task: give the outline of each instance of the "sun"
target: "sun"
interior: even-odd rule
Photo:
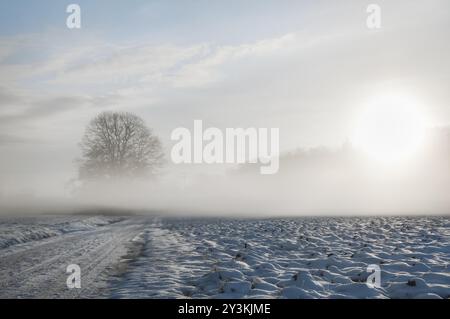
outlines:
[[[403,96],[390,96],[380,96],[372,100],[361,114],[358,120],[353,140],[355,145],[369,155],[370,158],[386,163],[396,163],[412,157],[418,150],[423,143],[425,132],[425,118],[414,99]]]

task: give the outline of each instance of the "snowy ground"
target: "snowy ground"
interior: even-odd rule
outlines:
[[[4,248],[0,250],[0,298],[74,298],[103,297],[108,296],[108,282],[111,276],[120,274],[123,267],[124,258],[133,253],[133,241],[146,226],[141,220],[130,220],[114,217],[53,217],[44,218],[0,219],[0,243]],[[71,264],[78,264],[81,269],[81,289],[68,289],[66,285],[66,267]]]
[[[0,220],[0,297],[80,297],[131,298],[450,298],[450,217],[310,218],[272,219],[183,219],[140,217],[113,218],[101,217],[54,217],[32,220]],[[69,290],[65,285],[66,279],[65,268],[68,263],[78,263],[82,270],[82,290]],[[369,288],[365,282],[368,274],[365,270],[370,263],[381,267],[381,288]]]

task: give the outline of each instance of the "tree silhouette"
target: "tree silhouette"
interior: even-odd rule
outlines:
[[[163,162],[163,156],[162,147],[160,141],[145,124],[141,118],[133,114],[129,113],[103,112],[95,117],[88,125],[80,145],[82,152],[82,157],[79,168],[79,177],[81,180],[98,179],[108,179],[118,177],[142,177],[154,175],[157,169]]]

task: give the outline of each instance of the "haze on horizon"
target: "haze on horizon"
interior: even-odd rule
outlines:
[[[382,29],[370,31],[366,25],[368,1],[351,0],[338,4],[327,1],[229,1],[225,2],[195,1],[77,1],[81,8],[82,29],[72,31],[66,27],[66,4],[48,0],[34,3],[20,0],[0,5],[0,206],[39,205],[103,205],[171,211],[264,214],[312,214],[405,213],[446,214],[450,213],[450,136],[450,71],[448,31],[450,27],[450,3],[444,0],[420,1],[377,1],[382,10]],[[126,111],[140,116],[162,141],[168,162],[156,180],[118,183],[74,193],[72,181],[77,175],[76,159],[80,156],[79,143],[89,120],[102,111]],[[191,128],[198,118],[210,127],[276,127],[280,129],[280,173],[273,176],[261,176],[251,166],[235,167],[228,165],[175,165],[170,162],[171,132],[178,127]],[[393,119],[404,123],[413,104],[424,129],[416,150],[400,161],[382,162],[379,157],[393,147],[418,140],[407,137],[379,140],[375,130],[358,133],[358,126],[371,126],[360,117],[374,102],[387,95],[405,96],[403,108]],[[387,140],[396,143],[376,145]]]

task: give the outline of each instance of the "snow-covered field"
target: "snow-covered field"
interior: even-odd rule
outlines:
[[[193,219],[141,217],[112,218],[108,217],[47,217],[49,218],[0,220],[0,277],[0,297],[82,297],[123,298],[450,298],[450,217],[378,217],[251,219],[217,219],[213,218]],[[65,265],[78,262],[82,270],[82,290],[68,290],[65,286]],[[369,288],[365,282],[368,276],[367,265],[377,264],[381,269],[381,288]]]

